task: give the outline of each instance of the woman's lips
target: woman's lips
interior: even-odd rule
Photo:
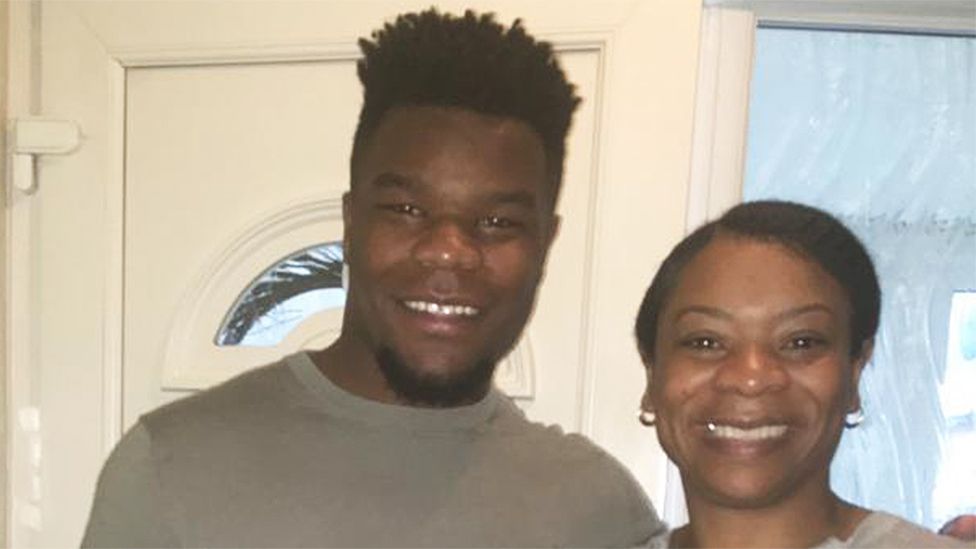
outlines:
[[[707,436],[725,439],[747,441],[755,441],[779,438],[785,436],[788,430],[788,426],[784,424],[761,424],[750,427],[742,427],[714,422],[707,422],[705,428]]]
[[[701,430],[705,445],[717,452],[729,457],[750,459],[774,452],[782,446],[788,438],[791,430],[789,425],[778,420],[743,422],[712,420],[704,422]]]

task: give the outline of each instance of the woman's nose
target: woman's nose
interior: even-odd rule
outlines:
[[[783,389],[787,386],[789,379],[788,374],[776,353],[759,344],[749,344],[735,351],[721,366],[716,377],[716,384],[720,389],[734,392],[748,396],[754,396],[769,392]]]
[[[425,266],[432,268],[469,270],[479,267],[482,261],[482,253],[478,242],[469,231],[455,220],[443,219],[431,224],[414,247],[414,258]]]

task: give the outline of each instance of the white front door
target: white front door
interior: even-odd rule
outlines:
[[[38,158],[36,192],[11,191],[10,359],[12,439],[10,529],[14,546],[64,546],[78,544],[99,466],[125,427],[156,406],[302,347],[322,347],[335,335],[342,313],[334,307],[288,319],[294,309],[276,309],[281,334],[236,343],[217,334],[243,293],[274,264],[305,249],[341,240],[339,198],[348,185],[348,157],[361,95],[355,75],[356,40],[399,12],[427,7],[426,2],[64,2],[42,1],[12,6],[11,26],[28,25],[11,49],[33,55],[27,69],[11,74],[12,85],[30,86],[32,99],[11,103],[10,116],[40,115],[77,122],[84,137],[74,154]],[[573,125],[560,210],[564,220],[526,337],[500,370],[498,380],[533,418],[591,435],[627,463],[656,498],[662,461],[651,434],[638,430],[634,418],[643,378],[630,334],[633,314],[657,261],[682,232],[690,145],[699,8],[692,2],[581,2],[474,2],[479,11],[497,11],[504,22],[520,15],[533,33],[552,41],[584,100]],[[252,319],[245,332],[257,334],[264,325]],[[457,12],[464,7],[447,1],[440,8]]]

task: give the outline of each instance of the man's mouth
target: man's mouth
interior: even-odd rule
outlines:
[[[784,424],[766,424],[747,427],[741,427],[710,421],[705,426],[707,434],[712,437],[737,441],[754,441],[769,440],[779,438],[785,435],[788,430],[788,426]]]
[[[443,303],[419,300],[406,300],[402,302],[405,307],[413,311],[429,314],[441,317],[473,317],[480,314],[480,309],[469,305],[459,304]]]

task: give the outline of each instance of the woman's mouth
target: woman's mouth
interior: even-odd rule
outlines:
[[[788,430],[788,425],[776,423],[766,424],[761,424],[747,427],[737,426],[710,421],[705,424],[705,430],[708,436],[722,439],[746,442],[776,439],[785,436]]]

